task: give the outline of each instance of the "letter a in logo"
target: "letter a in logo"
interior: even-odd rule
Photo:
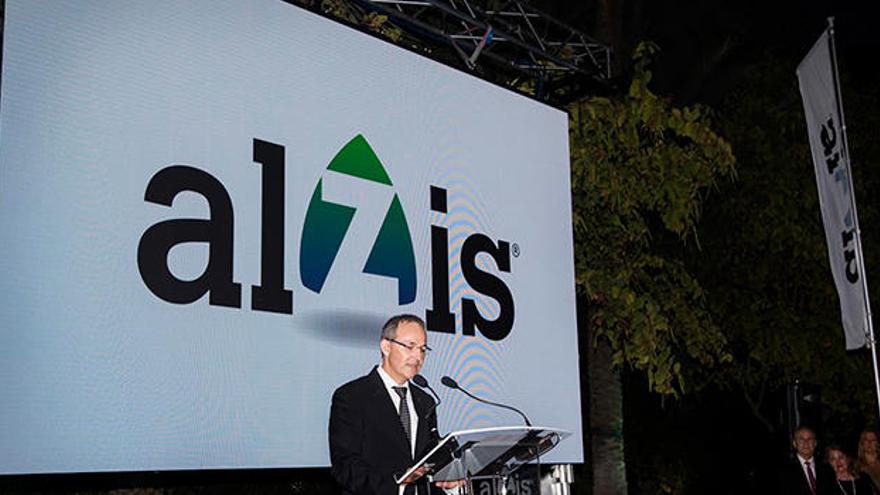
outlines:
[[[316,186],[309,203],[302,233],[300,256],[300,272],[303,285],[316,293],[320,293],[357,209],[323,200],[321,178]],[[403,209],[398,197],[395,193],[362,271],[371,274],[396,278],[398,282],[398,305],[414,302],[416,291],[416,269],[411,237]],[[390,187],[394,187],[385,169],[364,137],[358,134],[342,148],[328,165],[327,170]]]

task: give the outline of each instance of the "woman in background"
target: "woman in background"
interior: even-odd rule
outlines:
[[[869,428],[862,431],[859,439],[858,450],[858,460],[857,465],[858,471],[867,475],[872,482],[872,487],[874,495],[880,495],[880,490],[877,488],[880,487],[880,461],[878,449],[878,434],[876,430]]]
[[[851,457],[838,445],[832,445],[825,448],[826,460],[833,470],[835,475],[835,480],[832,484],[832,492],[841,495],[873,495],[873,489],[872,485],[867,476],[859,477],[857,472],[854,467]]]

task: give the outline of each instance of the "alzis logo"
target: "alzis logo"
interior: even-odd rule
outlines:
[[[180,218],[158,222],[145,230],[138,245],[137,262],[142,281],[153,294],[170,303],[189,304],[209,293],[209,305],[241,308],[241,285],[233,280],[233,251],[234,213],[230,196],[221,182],[209,173],[188,165],[171,165],[157,172],[147,184],[144,201],[170,207],[178,193],[189,191],[202,195],[209,205],[209,219]],[[415,302],[417,285],[415,255],[407,219],[394,185],[385,168],[364,137],[359,135],[349,141],[330,162],[326,170],[389,188],[393,197],[372,243],[362,272],[396,279],[398,283],[397,305],[403,305]],[[260,263],[260,284],[251,286],[251,306],[252,310],[293,314],[293,291],[284,287],[284,247],[285,155],[283,146],[254,138],[253,143],[253,162],[262,168]],[[476,330],[489,339],[504,339],[512,329],[515,313],[513,297],[507,285],[497,276],[478,268],[477,258],[481,253],[491,257],[501,272],[511,272],[510,242],[496,241],[481,233],[472,233],[464,240],[459,261],[465,281],[475,292],[498,301],[499,313],[495,319],[487,319],[479,311],[473,298],[461,297],[462,334],[474,336]],[[301,233],[299,268],[302,287],[317,293],[321,293],[357,209],[325,200],[323,176],[311,194]],[[454,334],[456,315],[450,311],[449,282],[450,253],[447,228],[441,225],[431,225],[432,307],[425,312],[428,330]],[[167,262],[169,251],[176,245],[193,242],[208,243],[208,263],[203,273],[193,280],[181,280],[171,273]],[[447,197],[445,188],[431,185],[430,189],[431,211],[447,214]]]

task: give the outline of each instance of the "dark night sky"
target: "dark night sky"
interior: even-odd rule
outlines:
[[[662,93],[713,103],[723,96],[724,92],[741,77],[747,76],[748,66],[757,62],[768,52],[780,57],[798,60],[805,55],[825,27],[829,16],[834,16],[841,68],[862,81],[870,81],[880,75],[880,25],[877,21],[880,6],[876,0],[821,1],[817,0],[711,0],[621,1],[623,43],[631,46],[639,40],[648,39],[657,43],[661,50],[655,70],[658,90]],[[533,5],[604,41],[604,26],[596,21],[596,9],[605,2],[600,0],[589,2],[559,2],[535,0]],[[705,80],[695,81],[695,73],[707,68]],[[725,47],[721,57],[713,59],[721,47]]]

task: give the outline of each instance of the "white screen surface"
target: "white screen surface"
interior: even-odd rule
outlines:
[[[544,462],[582,462],[578,359],[574,302],[567,131],[565,114],[278,1],[7,1],[0,119],[0,382],[0,473],[17,473],[327,466],[329,462],[326,435],[330,395],[339,384],[364,374],[378,361],[378,328],[389,315],[406,312],[424,316],[434,302],[432,226],[446,229],[449,308],[455,316],[454,333],[428,332],[433,351],[422,371],[444,399],[439,411],[440,431],[518,423],[516,415],[476,403],[438,384],[448,374],[476,394],[525,409],[533,422],[574,432]],[[168,302],[146,283],[138,255],[148,229],[165,221],[218,219],[203,193],[182,190],[168,206],[144,199],[150,181],[172,166],[184,166],[217,180],[230,203],[232,281],[240,286],[239,305],[210,304],[213,291],[189,303]],[[254,309],[252,286],[261,285],[263,180],[267,165],[254,162],[255,138],[283,148],[283,287],[293,294],[289,313]],[[477,234],[509,249],[507,272],[487,252],[476,255],[474,265],[507,287],[515,307],[513,325],[501,340],[463,334],[464,300],[469,298],[487,321],[505,313],[499,301],[469,284],[461,256],[467,240]],[[402,303],[397,278],[363,272],[395,195],[405,218],[415,270],[413,298]],[[320,180],[323,201],[356,210],[319,291],[304,282],[303,252],[324,253],[322,219],[308,212]],[[327,169],[338,152],[361,135],[387,173],[388,185]],[[168,272],[181,281],[197,280],[217,259],[206,241],[175,244],[167,254]],[[446,190],[447,212],[432,211],[430,187]],[[307,216],[321,236],[304,236]]]

